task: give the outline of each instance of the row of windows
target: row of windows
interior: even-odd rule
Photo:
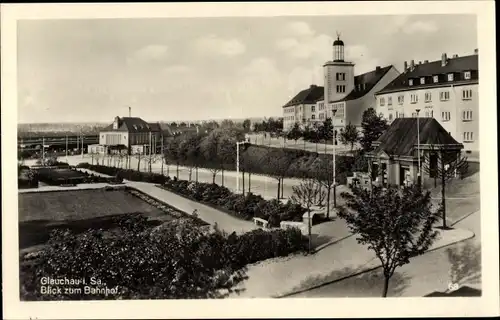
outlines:
[[[463,141],[466,142],[470,142],[474,141],[473,132],[463,132]]]
[[[471,73],[470,71],[466,71],[465,73],[464,71],[464,79],[466,80],[470,80],[471,78]],[[447,81],[453,81],[455,80],[454,73],[449,73],[447,76]],[[433,78],[433,83],[438,83],[439,81],[439,77],[438,75],[434,75]],[[426,84],[426,79],[425,77],[421,77],[420,80],[420,84]],[[414,84],[414,79],[409,79],[409,86],[413,86]]]
[[[346,86],[344,85],[337,85],[336,87],[337,93],[345,93],[346,91]]]
[[[319,103],[319,108],[318,108],[320,111],[325,109],[325,107],[324,103]]]
[[[345,81],[345,78],[346,74],[344,73],[336,73],[336,80],[339,81]]]
[[[472,89],[463,89],[462,92],[462,100],[468,100],[472,99]],[[450,98],[450,91],[440,91],[439,96],[441,101],[448,101]],[[410,96],[410,102],[413,104],[418,103],[418,94],[413,92]],[[425,102],[432,102],[432,92],[425,92]],[[398,104],[400,105],[404,104],[404,95],[398,95]],[[379,97],[379,106],[385,106],[385,97]],[[387,97],[387,105],[390,106],[392,105],[392,97]]]
[[[473,111],[471,110],[465,110],[463,111],[462,112],[462,121],[472,121],[473,119]],[[443,122],[450,121],[451,119],[451,112],[447,111],[443,111],[442,113],[441,111],[441,119]],[[433,112],[432,107],[426,107],[426,112],[425,110],[424,116],[428,118],[430,117],[434,117],[434,113]],[[395,112],[395,118],[404,118],[404,112]],[[391,113],[390,112],[388,116],[389,120],[393,120],[393,114]],[[416,117],[418,116],[417,112],[412,112],[412,117]],[[381,115],[383,115],[382,112]]]
[[[295,118],[295,116],[287,116],[289,117],[284,117],[284,120],[294,120]]]
[[[295,112],[295,108],[291,107],[293,108],[287,108],[285,109],[285,113],[291,113]]]

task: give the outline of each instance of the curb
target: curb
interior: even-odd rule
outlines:
[[[310,287],[305,289],[301,289],[280,295],[272,296],[272,298],[285,298],[302,293],[316,289],[328,285],[348,279],[365,273],[370,272],[382,267],[379,263],[376,267],[372,267],[364,270],[359,271],[349,275],[336,279],[327,281],[323,283],[316,285]],[[433,248],[425,252],[424,254],[438,250],[470,239],[475,237],[475,235],[471,230],[472,236],[447,244]],[[367,262],[367,264],[375,259],[377,258],[373,258]]]

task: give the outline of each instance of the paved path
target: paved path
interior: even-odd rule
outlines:
[[[455,280],[460,286],[465,285],[480,289],[481,273],[481,251],[480,212],[476,212],[454,226],[458,230],[468,229],[475,234],[472,238],[436,250],[415,258],[409,264],[397,269],[390,283],[388,296],[395,297],[414,297],[423,296],[434,291],[445,291],[453,280],[449,277],[452,266],[460,271]],[[380,268],[366,273],[295,295],[290,297],[295,298],[358,297],[380,297],[384,283]],[[330,278],[338,277],[343,273],[351,272],[352,270],[347,269],[339,273],[331,273]],[[322,277],[317,283],[328,281],[328,277]],[[448,249],[455,253],[452,259],[448,254]]]
[[[198,210],[198,217],[211,225],[217,224],[219,228],[227,232],[235,232],[240,234],[257,228],[253,222],[236,218],[228,214],[213,208],[185,198],[163,189],[156,187],[154,184],[142,182],[127,181],[126,184],[158,199],[186,213],[191,214],[195,209]]]

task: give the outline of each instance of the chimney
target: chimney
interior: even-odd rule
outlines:
[[[382,68],[380,66],[376,66],[376,71],[378,71]]]
[[[478,50],[477,48],[474,50],[474,54],[478,55],[476,54],[478,54]]]
[[[408,68],[408,64],[407,61],[404,61],[404,71],[405,73]]]
[[[458,58],[459,57],[458,54],[454,54],[453,57],[454,58]]]
[[[128,107],[129,111],[129,117],[131,117],[131,107],[130,106]]]
[[[429,60],[424,60],[424,64],[430,63],[429,62]]]
[[[412,59],[410,62],[410,70],[413,71],[415,64],[414,60]]]
[[[421,65],[422,63],[422,61],[418,61],[420,62],[417,64]]]
[[[447,55],[448,54],[444,53],[442,55],[441,63],[442,67],[446,66],[447,62]]]

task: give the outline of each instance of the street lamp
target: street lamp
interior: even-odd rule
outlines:
[[[418,172],[417,181],[420,187],[421,181],[421,169],[420,150],[420,144],[419,125],[419,115],[420,109],[416,109],[417,117],[417,147],[418,165]]]
[[[239,178],[240,180],[239,173],[239,146],[247,143],[247,140],[243,140],[245,141],[237,142],[236,143],[236,173],[237,171],[236,180],[236,192],[239,192]]]
[[[337,109],[336,108],[332,108],[332,117],[333,137],[333,198],[334,202],[333,207],[336,208],[336,146],[335,148],[336,143],[335,124],[335,115],[337,111]]]

